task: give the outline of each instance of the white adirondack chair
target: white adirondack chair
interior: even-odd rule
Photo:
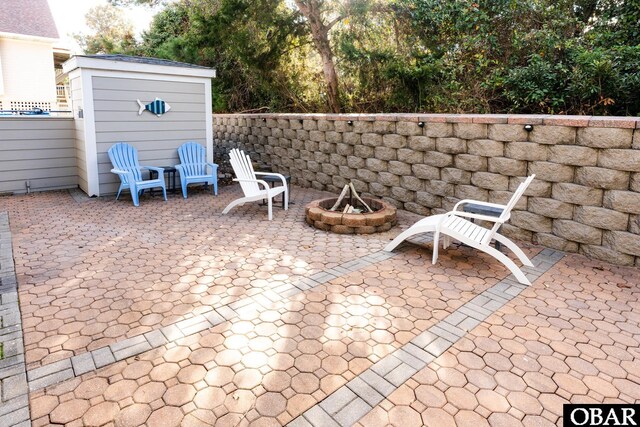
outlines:
[[[230,150],[230,159],[236,178],[233,180],[239,182],[245,196],[232,202],[223,210],[222,214],[227,214],[233,207],[241,205],[247,202],[262,200],[267,199],[268,209],[268,219],[272,221],[272,199],[276,196],[284,192],[284,209],[288,210],[288,189],[285,177],[283,175],[275,173],[255,172],[250,159],[242,150],[236,149]],[[282,185],[270,188],[266,181],[258,179],[257,176],[273,176],[278,178],[282,181]]]
[[[439,237],[441,233],[445,235],[443,248],[447,248],[451,238],[482,251],[492,256],[502,263],[512,272],[519,282],[527,285],[531,284],[524,274],[512,260],[498,250],[490,246],[490,242],[494,239],[509,248],[519,259],[524,265],[533,267],[531,261],[516,244],[504,236],[497,233],[499,227],[509,219],[511,211],[536,175],[532,175],[522,182],[507,204],[503,205],[472,200],[463,200],[457,203],[452,211],[445,214],[435,215],[420,220],[399,235],[383,249],[390,252],[406,239],[416,234],[434,232],[433,252],[432,263],[436,264],[438,256]],[[494,217],[458,211],[458,208],[467,203],[503,209],[500,217]],[[464,218],[476,219],[495,223],[490,230],[474,223]]]

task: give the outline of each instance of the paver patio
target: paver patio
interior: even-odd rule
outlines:
[[[266,208],[252,203],[221,216],[222,208],[240,195],[238,187],[222,187],[218,197],[193,190],[186,201],[176,194],[164,203],[160,197],[143,197],[139,208],[134,208],[127,194],[122,200],[73,198],[67,191],[0,198],[0,212],[8,211],[22,317],[32,425],[314,425],[464,425],[561,425],[562,403],[640,402],[640,271],[522,244],[538,268],[524,270],[534,279],[531,288],[519,286],[497,261],[470,248],[454,246],[442,252],[437,266],[431,265],[431,247],[423,241],[390,254],[381,251],[391,238],[419,218],[401,210],[398,226],[388,232],[370,236],[336,235],[309,228],[304,222],[304,204],[328,194],[294,187],[289,212],[276,207],[273,222],[266,222]]]

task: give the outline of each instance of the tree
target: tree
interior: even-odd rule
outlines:
[[[176,54],[171,46],[178,40],[189,34],[191,23],[188,7],[182,3],[175,3],[168,6],[154,16],[150,25],[149,29],[142,32],[141,52],[147,56],[158,56],[164,58],[170,59],[178,55]]]
[[[243,111],[266,108],[280,112],[338,111],[359,112],[557,113],[570,114],[640,114],[640,25],[640,0],[486,0],[482,2],[465,0],[109,0],[112,5],[134,5],[163,6],[139,45],[100,40],[95,43],[103,51],[135,49],[142,54],[215,67],[219,76],[212,82],[214,112]]]
[[[111,5],[116,6],[144,5],[153,6],[161,5],[167,3],[167,0],[108,0]]]
[[[92,32],[91,34],[76,33],[73,36],[85,53],[90,54],[103,53],[135,53],[136,49],[136,43],[133,30],[133,25],[126,17],[122,10],[114,6],[109,4],[105,5],[99,5],[91,8],[85,16],[86,24]]]
[[[343,19],[343,16],[339,15],[327,23],[323,17],[326,13],[325,1],[319,0],[294,0],[297,6],[306,19],[311,33],[314,45],[321,59],[323,72],[326,84],[328,106],[332,112],[337,113],[341,111],[339,96],[339,88],[338,79],[333,58],[333,52],[329,39],[329,32],[333,26]]]
[[[596,43],[609,46],[616,45],[623,45],[636,46],[640,45],[640,0],[591,0],[594,4],[590,11],[591,12],[590,21],[592,25],[592,31],[596,36]]]
[[[298,78],[307,77],[295,72],[299,62],[292,59],[293,46],[299,45],[304,37],[304,27],[296,10],[285,6],[282,0],[191,0],[168,4],[154,19],[149,30],[143,33],[141,49],[145,55],[159,57],[214,67],[218,68],[218,76],[213,82],[214,111],[240,111],[263,107],[286,110],[293,104],[303,108],[297,96],[297,90],[292,88]]]

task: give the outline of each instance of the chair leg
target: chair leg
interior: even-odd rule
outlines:
[[[433,244],[433,248],[432,263],[434,266],[436,263],[438,258],[439,242],[439,238],[440,232],[437,230],[434,234]]]
[[[167,201],[167,197],[166,188],[164,185],[161,187],[163,192],[163,197],[165,201]]]
[[[506,237],[497,233],[493,236],[496,241],[501,243],[508,247],[519,259],[523,264],[530,267],[534,267],[533,263],[530,260],[524,253],[516,244]]]
[[[271,221],[272,219],[272,198],[270,197],[268,197],[268,220]]]
[[[288,187],[285,187],[284,194],[284,209],[287,210],[288,210],[288,204],[289,200],[288,195],[289,197],[288,191]]]
[[[122,183],[119,188],[116,196],[116,200],[118,200],[120,195],[123,188]]]
[[[386,246],[385,245],[384,251],[389,252],[393,251],[397,246],[405,240],[414,235],[418,234],[431,232],[435,231],[435,224],[427,224],[421,223],[425,219],[419,221],[406,230],[400,234],[391,242]]]
[[[394,238],[392,242],[385,246],[384,251],[389,252],[393,251],[398,245],[411,236],[415,234],[416,234],[412,228],[409,228],[400,234],[395,238]]]
[[[524,274],[511,259],[501,252],[487,245],[488,246],[477,247],[481,250],[492,256],[506,266],[516,278],[520,283],[527,285],[531,285],[531,283]]]
[[[186,180],[182,179],[181,180],[181,184],[183,196],[183,198],[187,198],[187,184]]]
[[[218,186],[217,179],[215,176],[213,180],[212,179],[213,194],[217,196],[218,194]]]
[[[130,187],[130,191],[134,206],[138,207],[139,205],[139,196],[137,187],[135,185],[131,185]]]
[[[469,246],[484,252],[493,257],[507,267],[520,283],[527,285],[531,285],[530,281],[527,278],[517,265],[508,257],[504,254],[496,249],[488,245],[479,244],[473,241],[461,241],[465,244]]]
[[[227,206],[222,212],[222,214],[227,214],[230,210],[236,206],[243,205],[245,202],[244,198],[240,198],[240,199],[235,200],[230,203]]]

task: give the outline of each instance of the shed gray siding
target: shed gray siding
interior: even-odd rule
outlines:
[[[66,188],[75,188],[78,184],[78,169],[76,165],[76,149],[74,139],[74,120],[70,118],[32,117],[1,117],[0,122],[0,192],[26,193],[26,181],[30,181],[31,191],[36,191]]]
[[[177,148],[186,141],[195,141],[206,146],[206,104],[204,83],[179,82],[175,81],[108,77],[92,77],[95,119],[100,195],[116,193],[119,182],[118,177],[110,172],[112,167],[107,154],[108,149],[117,142],[127,142],[137,148],[141,165],[161,166],[178,164]],[[142,115],[138,115],[139,106],[135,100],[139,99],[145,105],[158,97],[171,106],[171,110],[160,117],[145,110]]]
[[[78,117],[78,109],[83,108],[82,89],[82,78],[79,76],[70,81],[71,96],[72,104],[74,111],[75,126],[74,135],[74,139],[76,150],[76,157],[78,172],[78,185],[85,193],[89,193],[88,182],[87,163],[85,143],[85,127],[84,118]]]

